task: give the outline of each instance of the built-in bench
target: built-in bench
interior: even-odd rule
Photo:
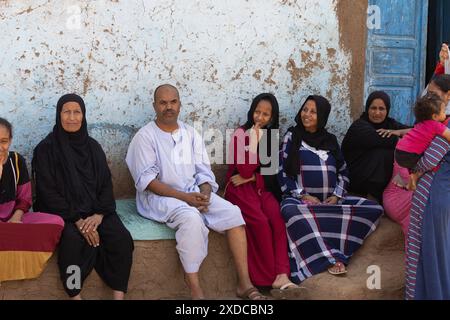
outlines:
[[[137,241],[156,240],[171,240],[175,239],[175,231],[164,224],[147,219],[138,214],[135,199],[116,200],[116,210],[122,221],[132,235],[133,240]]]
[[[189,293],[184,283],[182,269],[175,246],[175,232],[166,226],[141,217],[137,213],[134,199],[117,200],[117,211],[134,240],[135,248],[133,256],[133,264],[129,284],[128,299],[168,299],[189,298]],[[206,294],[210,297],[232,297],[234,293],[234,285],[236,278],[233,269],[233,262],[224,236],[211,231],[209,239],[209,254],[202,266],[200,276]],[[0,299],[63,299],[67,298],[60,281],[55,254],[50,260],[46,268],[38,279],[2,282],[0,286]],[[111,292],[98,276],[94,270],[84,283],[83,296],[89,299],[106,299],[111,297]]]
[[[382,217],[378,229],[366,240],[364,244],[351,260],[347,275],[342,277],[333,276],[325,272],[307,280],[303,283],[309,289],[308,299],[402,299],[404,287],[404,272],[403,237],[400,227],[386,217]],[[183,280],[183,272],[175,247],[175,232],[166,226],[141,217],[137,213],[134,199],[117,200],[117,211],[125,225],[132,235],[135,245],[131,275],[127,299],[180,299],[190,297]],[[209,241],[209,253],[200,270],[200,276],[206,295],[211,298],[234,298],[236,278],[231,255],[224,236],[211,231]],[[62,288],[54,254],[39,279],[4,282],[0,284],[0,299],[65,299],[66,295]],[[90,299],[107,299],[111,297],[111,292],[94,271],[86,280],[83,292],[84,297]],[[367,273],[370,266],[379,267],[382,286],[370,290],[367,285],[368,280],[371,275]],[[369,281],[369,283],[376,286],[376,281]]]

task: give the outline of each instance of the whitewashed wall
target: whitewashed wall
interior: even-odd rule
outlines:
[[[336,1],[328,0],[163,0],[121,1],[0,0],[0,114],[15,124],[15,148],[29,158],[35,144],[50,131],[54,123],[56,100],[64,93],[77,92],[85,98],[88,111],[87,118],[93,133],[104,146],[112,163],[122,161],[130,134],[155,116],[151,106],[153,89],[161,83],[169,82],[179,87],[183,104],[182,119],[188,122],[199,120],[204,122],[204,128],[232,128],[244,121],[250,102],[255,95],[266,91],[274,93],[280,101],[283,130],[293,124],[293,119],[303,99],[310,94],[323,94],[332,101],[333,111],[329,124],[330,130],[341,138],[350,121],[348,82],[351,56],[339,46],[339,24],[336,12]]]

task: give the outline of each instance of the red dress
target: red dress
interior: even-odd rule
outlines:
[[[288,257],[287,240],[285,224],[280,212],[280,206],[274,195],[265,188],[263,176],[259,172],[260,165],[256,155],[248,152],[249,138],[245,133],[244,129],[240,128],[234,132],[230,145],[230,155],[233,155],[226,177],[227,185],[225,191],[225,199],[236,205],[240,208],[246,224],[246,231],[248,247],[248,264],[250,277],[254,285],[261,286],[271,286],[278,274],[286,274],[290,277],[290,270]],[[257,182],[252,182],[236,187],[231,183],[230,178],[239,173],[244,179],[251,178],[254,173]]]
[[[438,62],[438,63],[435,70],[434,75],[437,76],[435,75],[440,75],[445,74],[445,67],[442,63]]]

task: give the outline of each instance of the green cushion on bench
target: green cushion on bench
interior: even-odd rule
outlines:
[[[116,208],[117,212],[125,226],[130,232],[133,240],[158,240],[175,239],[175,231],[169,228],[165,225],[145,218],[139,215],[137,211],[135,199],[125,199],[121,200],[116,200]]]

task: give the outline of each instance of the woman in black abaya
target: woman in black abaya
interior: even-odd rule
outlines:
[[[399,138],[405,134],[408,127],[389,117],[391,104],[389,95],[382,91],[375,91],[368,97],[363,115],[351,125],[342,143],[342,151],[349,170],[349,174],[350,182],[349,191],[358,195],[376,199],[380,204],[382,201],[382,195],[384,190],[392,176],[394,160],[394,151]]]
[[[133,241],[130,234],[121,221],[116,212],[110,171],[107,164],[106,157],[100,145],[88,135],[85,104],[82,98],[74,94],[68,94],[61,97],[57,103],[56,122],[52,132],[35,147],[32,164],[36,187],[36,198],[34,209],[59,215],[64,219],[65,225],[61,239],[58,258],[61,279],[65,290],[71,299],[81,299],[82,283],[94,268],[107,285],[113,289],[115,299],[123,299],[127,289],[132,261]],[[76,279],[79,273],[81,279]]]

